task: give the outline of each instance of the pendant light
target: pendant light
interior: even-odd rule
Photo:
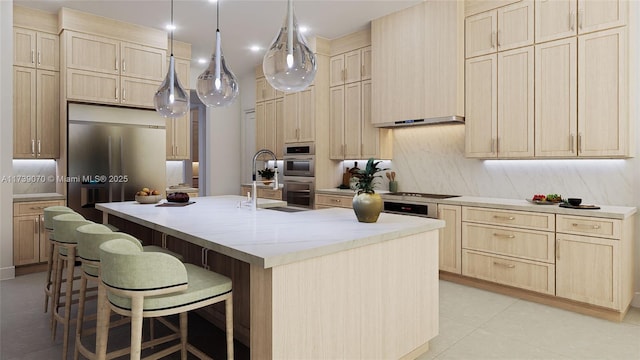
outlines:
[[[315,55],[307,45],[303,35],[300,33],[294,12],[292,0],[288,0],[287,13],[282,26],[273,43],[265,54],[263,61],[263,70],[266,79],[272,87],[278,90],[286,92],[292,92],[301,91],[308,87],[314,80],[317,68]]]
[[[182,86],[175,72],[175,65],[173,51],[173,35],[174,31],[173,20],[173,0],[171,0],[171,23],[170,46],[169,70],[163,82],[154,95],[154,104],[156,111],[165,117],[172,118],[177,118],[186,114],[189,109],[189,97],[188,93]]]
[[[224,107],[233,103],[239,92],[239,88],[237,80],[233,73],[227,67],[221,48],[221,37],[219,27],[219,4],[221,0],[217,0],[216,44],[215,51],[207,68],[198,78],[197,83],[197,94],[201,101],[207,106],[220,107]]]

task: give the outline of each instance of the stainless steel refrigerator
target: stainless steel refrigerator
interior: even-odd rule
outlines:
[[[97,222],[102,222],[102,213],[95,209],[95,203],[127,201],[134,200],[135,193],[145,187],[158,190],[163,194],[166,187],[166,146],[165,119],[152,110],[145,110],[81,104],[69,104],[68,113],[68,206],[81,214],[87,219]]]

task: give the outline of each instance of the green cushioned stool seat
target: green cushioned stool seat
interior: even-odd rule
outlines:
[[[100,244],[101,285],[105,288],[106,295],[101,292],[98,305],[98,309],[108,309],[99,312],[96,353],[103,354],[106,350],[106,332],[108,331],[109,309],[119,314],[131,317],[131,359],[139,359],[142,343],[142,318],[180,314],[180,343],[167,349],[166,355],[171,351],[181,351],[182,358],[186,358],[187,350],[201,357],[206,355],[187,343],[187,311],[193,310],[219,302],[224,301],[226,310],[227,352],[228,357],[233,359],[232,281],[227,277],[190,264],[184,264],[174,257],[164,253],[142,251],[139,246],[126,239],[115,239]]]
[[[43,211],[44,225],[47,235],[46,244],[47,260],[47,274],[45,280],[45,288],[44,286],[45,298],[44,311],[47,312],[49,308],[49,299],[53,297],[52,287],[55,275],[54,266],[57,261],[57,252],[54,253],[54,246],[53,241],[49,238],[50,234],[53,229],[53,217],[59,215],[67,213],[74,213],[73,209],[65,206],[51,206],[45,208]]]

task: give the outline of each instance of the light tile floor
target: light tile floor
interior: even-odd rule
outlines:
[[[431,343],[430,351],[418,358],[422,360],[435,359],[592,359],[640,360],[640,309],[632,308],[622,323],[615,323],[514,298],[440,280],[440,333]],[[61,349],[61,333],[55,342],[51,342],[48,324],[49,315],[43,312],[43,286],[44,273],[36,273],[0,282],[0,360],[32,359],[36,360],[60,359]],[[121,341],[126,341],[127,337],[123,335]],[[68,358],[72,358],[72,349]]]

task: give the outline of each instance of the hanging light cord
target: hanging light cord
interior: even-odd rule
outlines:
[[[171,50],[171,56],[173,56],[173,46],[174,32],[174,28],[173,11],[174,11],[173,4],[173,0],[171,0],[171,18],[170,22],[171,26],[171,39],[170,37],[171,43],[171,47],[170,52]]]
[[[221,39],[219,27],[219,8],[220,0],[217,0],[216,5],[217,9],[216,38],[215,63],[215,87],[218,91],[220,89],[221,85]]]

